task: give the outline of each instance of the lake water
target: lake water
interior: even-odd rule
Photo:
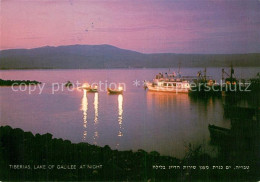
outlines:
[[[28,91],[13,91],[11,87],[0,87],[0,125],[7,125],[40,134],[51,133],[56,138],[60,138],[67,139],[75,143],[86,142],[100,146],[109,145],[111,148],[121,150],[134,150],[143,149],[147,151],[157,151],[164,155],[169,155],[179,157],[183,157],[188,144],[198,145],[203,144],[206,150],[214,153],[214,149],[209,145],[210,137],[208,129],[208,124],[213,124],[225,127],[230,127],[230,120],[224,117],[223,102],[222,98],[197,99],[191,98],[188,94],[162,93],[151,92],[144,90],[141,84],[143,80],[151,80],[154,76],[160,72],[165,72],[169,69],[123,69],[101,70],[12,70],[0,71],[0,79],[34,80],[41,81],[44,85],[43,91],[39,95],[40,89],[39,88],[30,94]],[[64,83],[68,80],[74,82],[78,81],[82,83],[84,82],[125,83],[126,89],[123,95],[108,95],[107,92],[87,93],[82,90],[75,89],[71,92],[65,88],[52,94],[52,83]],[[254,77],[260,70],[260,68],[235,68],[235,74],[237,78],[247,78]],[[220,80],[221,76],[221,68],[208,68],[207,71],[215,79]],[[182,75],[196,75],[200,68],[181,68]],[[135,86],[133,81],[137,80],[140,85]],[[177,70],[177,68],[170,71]]]

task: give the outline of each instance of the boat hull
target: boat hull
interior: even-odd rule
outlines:
[[[98,89],[89,87],[82,87],[82,89],[86,90],[88,92],[98,92]]]
[[[122,94],[123,92],[123,90],[116,90],[110,89],[108,88],[107,90],[109,94]]]
[[[89,89],[88,92],[98,92],[98,90],[96,89]]]
[[[208,127],[210,134],[211,140],[214,141],[220,141],[224,139],[228,140],[229,139],[231,138],[231,130],[226,128],[220,127],[213,125],[209,124]]]

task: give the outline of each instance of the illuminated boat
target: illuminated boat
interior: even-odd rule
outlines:
[[[234,76],[234,70],[232,64],[231,65],[230,71],[229,75],[223,68],[222,71],[222,96],[238,96],[246,94],[247,94],[251,93],[247,91],[250,91],[249,88],[251,84],[250,81],[247,81],[244,79],[237,80]],[[230,76],[224,79],[224,75]]]
[[[80,88],[86,90],[90,89],[91,87],[88,83],[84,83]]]
[[[221,94],[220,90],[221,86],[217,83],[216,82],[215,80],[211,79],[211,76],[207,76],[206,67],[204,70],[204,74],[203,76],[201,71],[198,72],[197,77],[196,79],[192,80],[192,82],[190,83],[192,86],[189,92],[190,95],[203,96],[209,95],[213,96],[218,96]]]
[[[81,88],[88,91],[89,92],[98,92],[98,86],[96,85],[92,86],[87,83],[83,84]]]
[[[91,87],[86,90],[89,92],[98,92],[98,86],[96,85],[92,86],[89,86]]]
[[[165,92],[180,93],[188,93],[190,89],[190,85],[189,80],[183,77],[177,77],[173,74],[167,74],[167,75],[165,78],[160,72],[152,82],[145,82],[145,85],[149,91]]]
[[[123,88],[121,87],[117,88],[119,89],[115,89],[107,88],[108,93],[111,94],[122,94],[123,92]]]

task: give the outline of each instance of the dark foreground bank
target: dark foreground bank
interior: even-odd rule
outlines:
[[[219,157],[213,158],[203,152],[202,147],[187,146],[187,153],[183,159],[179,159],[167,156],[162,156],[157,152],[148,152],[141,150],[135,152],[131,151],[125,151],[111,150],[109,146],[100,147],[84,143],[74,144],[67,140],[52,138],[52,135],[48,133],[43,135],[38,134],[34,135],[30,132],[25,132],[20,129],[14,129],[9,126],[0,126],[0,180],[27,180],[31,181],[40,180],[44,181],[49,180],[85,180],[111,180],[165,180],[169,181],[180,180],[212,180],[216,181],[220,180],[224,181],[237,180],[254,180],[259,179],[259,168],[253,156],[249,157],[247,161],[243,161],[243,158],[239,159],[239,157],[226,154]],[[232,167],[227,170],[227,166]]]

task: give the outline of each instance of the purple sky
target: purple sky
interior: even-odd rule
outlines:
[[[0,0],[0,32],[1,38],[0,49],[21,48],[31,48],[44,46],[48,45],[53,46],[77,44],[110,44],[121,48],[133,50],[146,53],[165,52],[182,53],[245,53],[260,52],[260,0],[142,0],[113,0],[109,1],[89,0]]]

